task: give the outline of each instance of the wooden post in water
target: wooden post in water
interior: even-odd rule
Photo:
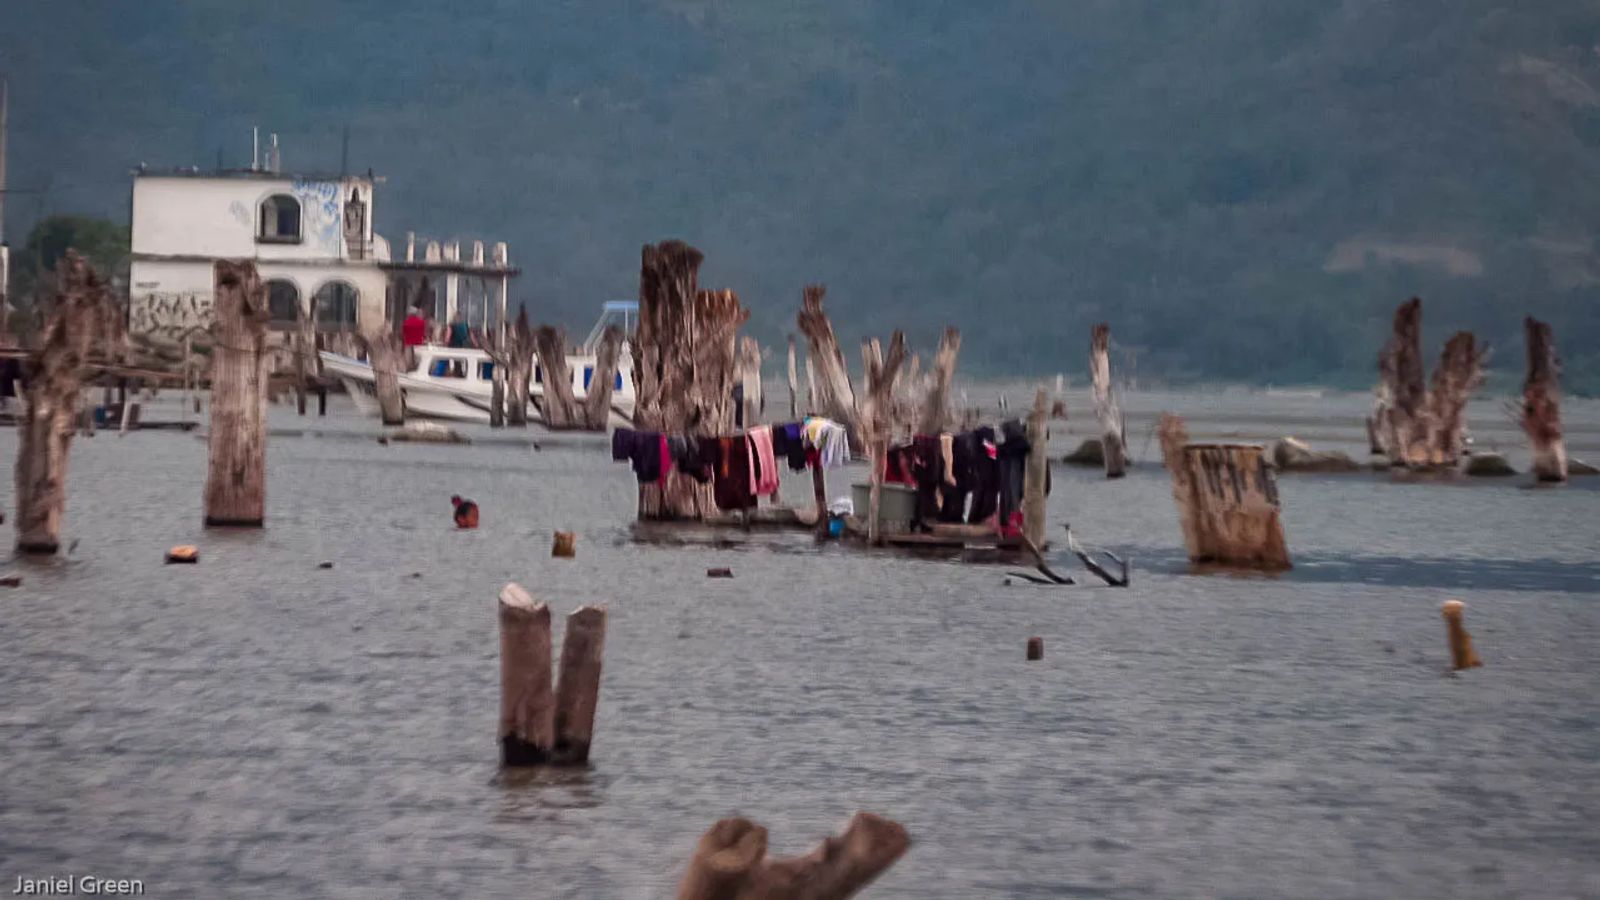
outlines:
[[[1046,516],[1046,489],[1048,481],[1049,457],[1047,424],[1047,391],[1042,386],[1036,390],[1034,402],[1026,421],[1026,431],[1029,447],[1024,474],[1024,487],[1022,501],[1023,523],[1023,536],[1036,547],[1043,548]]]
[[[1125,425],[1112,390],[1109,354],[1109,326],[1105,322],[1095,326],[1092,333],[1090,369],[1095,409],[1101,428],[1105,470],[1107,478],[1119,478],[1125,475]]]
[[[808,355],[805,364],[807,383],[807,415],[821,415],[820,410],[823,409],[819,393],[814,364]]]
[[[740,339],[737,368],[743,401],[742,418],[746,429],[752,428],[759,423],[763,406],[763,387],[761,377],[761,356],[759,344],[754,337],[746,336]]]
[[[316,296],[309,300],[309,310],[301,305],[296,308],[296,327],[293,350],[295,370],[297,415],[304,417],[307,411],[307,397],[308,381],[315,366],[315,338],[313,330],[317,306]]]
[[[1525,318],[1525,335],[1527,355],[1527,371],[1524,385],[1520,424],[1529,438],[1533,453],[1533,470],[1539,482],[1565,482],[1568,476],[1567,456],[1564,445],[1560,411],[1559,364],[1550,326],[1531,317]]]
[[[1274,571],[1291,568],[1282,526],[1275,480],[1259,446],[1245,445],[1189,444],[1181,418],[1164,414],[1160,428],[1164,461],[1172,475],[1174,496],[1191,562],[1212,563]]]
[[[545,425],[549,428],[559,430],[574,428],[578,423],[577,405],[572,388],[572,373],[567,359],[565,330],[549,325],[541,325],[532,332],[542,375],[542,407]]]
[[[955,367],[961,344],[961,332],[953,327],[947,327],[942,334],[939,348],[930,371],[930,381],[917,430],[924,434],[936,435],[948,431],[951,423],[950,404],[950,392]]]
[[[489,415],[489,424],[491,428],[502,428],[505,424],[505,413],[508,377],[504,366],[496,365],[491,374],[491,397]]]
[[[1482,666],[1481,661],[1472,645],[1471,637],[1464,627],[1464,604],[1458,600],[1450,600],[1441,605],[1441,613],[1447,624],[1447,636],[1452,657],[1452,669],[1457,670]]]
[[[787,339],[787,381],[789,392],[789,420],[796,420],[799,416],[798,395],[797,358],[795,337],[791,332]]]
[[[554,761],[563,764],[583,764],[588,760],[600,687],[607,612],[604,607],[582,606],[568,616],[564,635],[556,693],[554,723],[555,732]]]
[[[860,419],[857,402],[846,365],[831,323],[821,305],[827,289],[821,285],[808,285],[803,289],[802,307],[797,319],[798,326],[810,342],[807,360],[808,369],[814,362],[820,375],[818,405],[813,412],[830,417],[847,427],[853,446],[862,445],[864,424]]]
[[[50,555],[58,550],[65,501],[69,451],[89,353],[121,340],[121,316],[105,284],[81,256],[69,249],[56,266],[56,296],[42,327],[40,348],[29,365],[22,389],[27,402],[19,420],[17,459],[14,471],[17,512],[15,520],[17,552]]]
[[[266,392],[270,359],[264,343],[269,315],[267,293],[253,262],[220,260],[214,264],[214,339],[209,442],[209,469],[204,498],[205,525],[262,526],[265,496]]]
[[[855,895],[887,870],[906,852],[911,842],[903,825],[871,813],[857,812],[841,836],[828,838],[808,855],[773,860],[767,858],[767,829],[743,817],[723,819],[712,826],[700,839],[677,891],[677,900],[844,900]]]
[[[404,423],[404,398],[397,378],[407,354],[400,338],[389,325],[384,325],[360,336],[359,340],[365,348],[374,377],[374,391],[379,405],[382,424],[388,426],[398,426]]]
[[[501,697],[499,734],[503,766],[541,765],[550,761],[555,742],[555,707],[551,684],[551,656],[550,611],[544,603],[536,603],[522,587],[509,582],[499,594],[498,611],[501,645]]]
[[[602,333],[596,352],[595,369],[582,406],[584,427],[591,431],[605,431],[609,423],[613,397],[616,389],[617,369],[621,348],[625,337],[621,329],[615,326],[608,326]]]
[[[826,477],[820,460],[811,467],[817,520],[817,529],[819,537],[826,537],[828,533],[828,517]]]
[[[509,331],[505,353],[494,359],[496,368],[505,366],[507,377],[507,424],[516,427],[527,426],[533,363],[536,348],[525,307],[521,308],[513,326]]]
[[[869,482],[868,541],[875,546],[882,544],[881,526],[879,520],[882,485],[889,440],[891,406],[896,378],[907,357],[903,333],[896,331],[892,334],[887,360],[877,339],[863,341],[863,357],[866,380],[865,392],[860,399],[861,407],[856,415],[868,452],[870,469]]]

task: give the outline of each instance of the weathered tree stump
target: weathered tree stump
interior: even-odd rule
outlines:
[[[869,483],[868,542],[875,546],[882,544],[880,516],[881,493],[890,435],[890,406],[897,376],[907,357],[903,333],[896,331],[892,334],[888,358],[884,358],[880,343],[875,339],[862,343],[866,388],[857,417],[868,452],[870,467]]]
[[[1163,414],[1160,431],[1164,461],[1172,477],[1174,497],[1189,559],[1196,563],[1214,563],[1273,571],[1291,568],[1280,518],[1275,480],[1260,447],[1247,445],[1188,444],[1186,429],[1179,417]]]
[[[1565,482],[1568,476],[1568,463],[1564,444],[1559,405],[1559,366],[1550,326],[1531,317],[1526,317],[1525,322],[1527,366],[1520,420],[1520,424],[1530,440],[1533,452],[1533,470],[1539,482]]]
[[[749,429],[758,424],[764,407],[763,388],[761,377],[761,353],[759,344],[754,337],[746,336],[740,339],[736,370],[736,379],[741,391],[742,405],[739,416],[744,428]]]
[[[635,422],[640,430],[681,433],[704,437],[722,436],[733,430],[732,391],[736,334],[750,316],[732,291],[699,291],[696,273],[704,255],[679,240],[644,246],[641,257],[640,318],[634,342]],[[700,519],[716,510],[711,488],[673,468],[664,482],[639,485],[639,519]]]
[[[499,737],[502,751],[502,763],[507,766],[527,766],[549,763],[555,744],[555,705],[552,690],[550,613],[545,603],[537,603],[518,584],[510,583],[502,589],[498,603],[501,646],[501,695]]]
[[[931,378],[918,427],[919,433],[935,435],[948,431],[951,424],[950,393],[955,367],[961,344],[961,332],[953,327],[947,327],[942,334],[939,347],[929,374]]]
[[[808,855],[775,860],[767,859],[767,830],[745,818],[726,818],[713,825],[699,840],[677,893],[677,900],[844,900],[855,895],[893,865],[907,851],[911,840],[902,825],[871,813],[858,812],[841,836],[828,838]]]
[[[69,451],[88,358],[92,350],[102,350],[122,341],[121,315],[105,283],[76,251],[69,250],[57,264],[55,300],[42,326],[39,350],[29,365],[23,391],[27,402],[19,423],[17,460],[14,472],[17,507],[15,525],[18,552],[50,555],[58,550],[65,501]]]
[[[1048,476],[1047,392],[1043,387],[1037,389],[1033,406],[1025,423],[1029,447],[1024,474],[1024,487],[1022,501],[1023,523],[1023,537],[1035,547],[1043,547],[1046,515],[1046,487]]]
[[[263,524],[265,499],[266,393],[270,361],[265,344],[269,314],[266,288],[252,262],[220,260],[214,264],[213,357],[209,443],[209,469],[204,498],[205,525],[258,526]]]
[[[572,389],[572,374],[567,358],[566,337],[563,330],[549,325],[542,325],[534,331],[533,338],[537,351],[542,377],[542,408],[545,426],[559,430],[578,427],[580,418],[579,406]]]
[[[403,396],[398,379],[398,374],[404,367],[406,351],[399,336],[386,324],[361,335],[359,339],[366,352],[374,378],[374,390],[379,407],[382,424],[386,426],[396,426],[404,424],[404,409]]]
[[[1421,345],[1421,300],[1415,297],[1398,308],[1394,318],[1392,338],[1379,356],[1381,381],[1376,398],[1373,429],[1373,442],[1381,447],[1391,466],[1424,469],[1453,468],[1459,464],[1464,441],[1464,410],[1471,395],[1482,382],[1487,349],[1479,348],[1471,332],[1458,332],[1447,341],[1429,387],[1425,389]]]
[[[845,361],[830,321],[821,305],[827,289],[821,285],[808,285],[803,290],[802,307],[797,319],[798,326],[808,339],[809,349],[807,360],[808,370],[814,365],[821,375],[814,388],[816,403],[811,411],[830,417],[846,427],[854,446],[861,446],[863,425],[858,416],[858,407]]]
[[[798,392],[798,377],[796,343],[794,335],[790,333],[787,339],[787,381],[789,393],[789,408],[788,417],[792,420],[797,419],[799,415]]]
[[[607,613],[604,607],[584,606],[569,614],[564,635],[556,694],[554,724],[555,730],[554,761],[561,764],[582,764],[588,760],[600,687]]]
[[[536,349],[525,308],[521,308],[512,327],[508,332],[505,351],[495,359],[495,365],[506,369],[507,393],[506,412],[507,424],[514,427],[523,427],[527,426],[533,361]]]
[[[602,334],[596,352],[595,369],[583,403],[584,427],[592,431],[605,431],[609,423],[618,363],[624,336],[621,330],[615,326],[608,326]]]
[[[1091,340],[1090,370],[1095,410],[1102,432],[1101,441],[1106,477],[1119,478],[1125,474],[1125,425],[1112,390],[1109,354],[1109,325],[1102,323],[1094,327]]]

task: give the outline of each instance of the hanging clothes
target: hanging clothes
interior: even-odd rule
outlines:
[[[940,443],[938,435],[914,435],[912,445],[912,474],[917,492],[916,522],[932,522],[938,518],[939,510],[938,488],[942,481],[944,463],[940,450]]]
[[[757,496],[767,496],[779,490],[779,479],[772,437],[772,429],[767,426],[758,426],[748,431],[752,491]]]
[[[679,470],[701,484],[711,481],[714,459],[708,460],[702,449],[704,441],[692,435],[668,437],[669,455],[673,464]]]
[[[657,447],[659,466],[658,481],[664,485],[672,466],[668,437],[664,434],[660,434]]]
[[[1000,518],[999,522],[1002,533],[1020,533],[1023,515],[1022,506],[1027,458],[1031,447],[1025,428],[1019,420],[1010,420],[1002,424],[1003,442],[998,449],[1001,487]],[[1051,476],[1047,465],[1045,472],[1044,494],[1048,495],[1051,488]]]
[[[966,502],[975,485],[975,466],[978,454],[982,452],[980,439],[973,433],[968,432],[953,436],[951,444],[951,456],[948,475],[952,482],[940,487],[941,501],[939,521],[959,524],[965,520]]]
[[[807,465],[806,448],[799,423],[789,423],[772,426],[772,437],[774,453],[785,458],[791,470],[796,472],[803,471]]]
[[[711,439],[716,449],[716,460],[713,479],[713,498],[718,508],[724,510],[742,510],[756,506],[756,497],[752,489],[750,442],[743,435],[736,437],[722,437]]]
[[[664,477],[664,471],[662,466],[666,437],[657,432],[648,432],[619,428],[612,433],[612,456],[614,461],[629,460],[639,483],[655,482]]]
[[[884,483],[902,484],[913,487],[917,484],[912,473],[913,467],[913,447],[909,445],[900,445],[889,449],[885,458]]]
[[[969,524],[980,524],[986,522],[997,513],[1000,482],[996,436],[992,428],[985,426],[972,431],[973,451],[971,463],[971,481],[972,501],[967,520]]]
[[[820,417],[807,418],[804,424],[804,434],[806,443],[817,451],[819,464],[826,469],[834,469],[842,467],[848,462],[850,453],[847,434],[844,428],[836,422]]]

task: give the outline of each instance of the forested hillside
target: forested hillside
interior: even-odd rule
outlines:
[[[251,124],[282,134],[287,168],[337,167],[342,128],[351,127],[351,164],[385,174],[376,223],[394,241],[406,230],[506,239],[526,272],[516,291],[538,317],[586,327],[600,301],[635,293],[639,244],[680,236],[706,251],[705,283],[735,288],[757,312],[751,326],[771,343],[791,329],[802,283],[822,280],[846,336],[903,325],[924,346],[947,321],[965,330],[964,372],[1082,372],[1090,325],[1105,318],[1146,377],[1366,383],[1393,307],[1413,293],[1424,296],[1430,346],[1449,328],[1470,327],[1500,348],[1496,365],[1520,367],[1520,317],[1531,312],[1553,322],[1572,385],[1600,391],[1600,261],[1594,238],[1600,203],[1600,6],[1552,0],[1071,0],[742,2],[734,0],[488,0],[467,4],[387,0],[138,0],[9,0],[0,7],[0,69],[12,77],[11,184],[48,192],[14,197],[7,219],[14,244],[42,211],[126,216],[130,167],[247,162]]]

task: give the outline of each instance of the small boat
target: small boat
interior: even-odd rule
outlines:
[[[415,367],[398,375],[407,417],[481,423],[489,423],[495,363],[484,350],[427,344],[410,348],[415,351]],[[620,324],[627,334],[636,316],[637,303],[630,300],[604,303],[602,315],[580,350],[567,356],[574,398],[585,398],[595,373],[597,345],[607,325]],[[372,416],[379,415],[373,373],[368,362],[326,351],[320,353],[325,373],[342,380],[361,413]],[[631,425],[635,399],[632,372],[631,342],[623,341],[613,385],[611,427]],[[529,421],[541,421],[539,406],[543,394],[544,372],[535,356],[530,387]]]

